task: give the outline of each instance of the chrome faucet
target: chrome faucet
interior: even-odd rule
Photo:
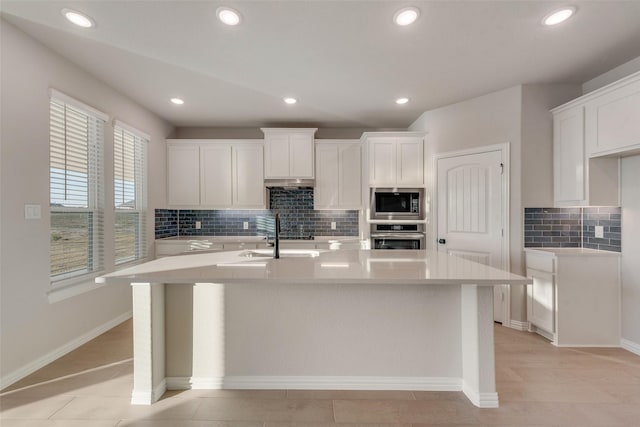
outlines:
[[[280,216],[279,212],[276,212],[275,217],[275,227],[274,248],[274,256],[273,254],[274,259],[279,259],[280,257],[279,243],[280,237],[279,235],[280,231]]]

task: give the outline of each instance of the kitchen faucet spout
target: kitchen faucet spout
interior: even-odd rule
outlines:
[[[274,259],[279,259],[280,257],[280,249],[279,245],[280,235],[280,214],[278,211],[275,215],[275,228],[274,249],[274,256],[273,254]]]

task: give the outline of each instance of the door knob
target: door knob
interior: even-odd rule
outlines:
[[[440,244],[446,244],[446,239],[439,239],[438,242]]]

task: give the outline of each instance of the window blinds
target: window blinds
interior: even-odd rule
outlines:
[[[131,127],[116,120],[114,128],[114,195],[115,217],[115,260],[117,264],[145,258],[147,254],[146,231],[146,154],[148,137],[142,133],[134,132]]]
[[[52,93],[50,104],[50,194],[51,220],[50,258],[51,278],[55,281],[101,270],[103,266],[103,147],[104,117],[93,113],[93,109],[84,111],[81,103],[71,104]]]

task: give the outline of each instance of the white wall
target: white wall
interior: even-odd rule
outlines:
[[[640,254],[640,154],[632,157],[623,158],[621,162],[621,186],[622,228],[623,229],[621,263],[622,295],[622,338],[635,344],[637,350],[640,350],[640,265],[638,261]]]
[[[580,95],[580,85],[527,85],[513,87],[423,113],[408,130],[427,132],[425,147],[426,166],[433,169],[433,156],[437,154],[508,142],[510,146],[510,255],[511,271],[524,274],[523,243],[523,207],[540,203],[551,206],[553,200],[552,169],[552,119],[550,109]],[[525,321],[526,313],[524,287],[511,287],[511,316],[513,320]],[[428,190],[434,195],[432,180],[427,183]],[[436,236],[433,218],[430,236]]]
[[[49,88],[54,88],[131,125],[150,135],[149,156],[149,200],[148,241],[153,242],[153,208],[165,206],[165,137],[174,130],[167,123],[43,46],[2,19],[0,23],[1,109],[0,183],[1,187],[0,305],[1,357],[0,375],[3,385],[26,373],[55,352],[120,316],[125,316],[131,309],[131,292],[127,286],[102,287],[56,303],[50,303],[46,295],[50,289],[49,274],[49,147]],[[113,214],[109,208],[113,176],[113,137],[112,126],[107,124],[105,139],[105,162],[107,206],[105,217],[106,253],[113,253]],[[33,203],[42,205],[42,220],[24,220],[24,203]],[[113,265],[113,254],[105,263]]]
[[[586,94],[616,81],[624,77],[634,73],[640,71],[640,56],[611,70],[588,81],[583,83],[582,88],[583,94]]]

